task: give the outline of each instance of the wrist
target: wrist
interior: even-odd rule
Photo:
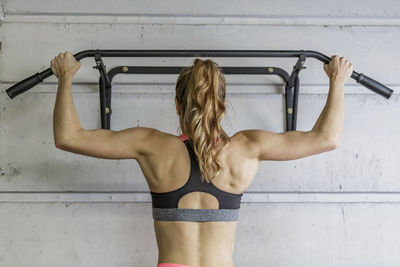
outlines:
[[[58,77],[59,81],[59,82],[72,81],[73,77],[73,75],[69,73],[64,73],[66,74],[61,75]]]
[[[334,75],[329,78],[330,83],[343,84],[344,84],[344,80],[345,81],[343,77]]]

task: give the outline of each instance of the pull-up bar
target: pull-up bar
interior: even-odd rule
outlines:
[[[305,68],[303,65],[307,57],[315,58],[326,64],[331,60],[328,56],[318,52],[310,50],[101,50],[98,49],[82,51],[74,55],[76,60],[80,60],[87,57],[95,57],[96,67],[100,71],[99,85],[101,113],[101,121],[103,129],[110,129],[111,99],[112,78],[117,74],[121,73],[130,74],[136,73],[145,74],[179,74],[184,67],[159,67],[137,66],[122,66],[116,67],[107,73],[105,64],[103,64],[102,57],[297,57],[298,59],[290,75],[285,71],[279,68],[271,67],[220,67],[225,74],[273,74],[278,75],[285,80],[286,122],[287,131],[296,130],[297,99],[298,100],[299,79],[298,75],[300,70]],[[5,91],[11,99],[35,86],[53,74],[50,68],[29,77],[17,83]],[[351,77],[359,83],[370,90],[387,98],[391,97],[393,90],[375,80],[353,70]],[[294,88],[294,94],[292,97],[292,88]]]

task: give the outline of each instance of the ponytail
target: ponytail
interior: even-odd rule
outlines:
[[[182,109],[180,116],[180,121],[182,132],[186,135],[193,146],[200,168],[202,181],[211,182],[219,173],[222,166],[219,157],[223,149],[229,145],[230,138],[221,127],[221,122],[226,110],[225,106],[226,84],[223,73],[218,64],[209,59],[205,60],[196,58],[192,66],[183,69],[177,80],[176,89],[176,98]]]

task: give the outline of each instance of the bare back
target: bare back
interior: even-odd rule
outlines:
[[[233,252],[237,222],[199,222],[177,221],[154,221],[154,226],[159,252],[158,263],[176,263],[195,266],[220,267],[220,266],[233,267]],[[188,179],[190,170],[190,159],[184,143],[178,136],[160,132],[158,138],[154,138],[154,146],[158,149],[159,153],[138,160],[140,166],[148,183],[151,192],[168,192],[182,187]],[[221,163],[224,169],[220,173],[212,182],[217,188],[231,193],[240,194],[244,192],[251,183],[256,173],[260,161],[255,157],[251,157],[246,146],[246,138],[242,135],[236,134],[231,137],[231,141],[227,147],[221,154]],[[178,208],[199,209],[218,209],[218,200],[212,195],[205,192],[192,192],[181,198],[178,204]]]

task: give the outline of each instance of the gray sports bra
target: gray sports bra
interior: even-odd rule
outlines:
[[[235,194],[223,191],[215,186],[214,184],[201,181],[201,174],[197,160],[190,140],[186,139],[184,142],[189,153],[190,157],[190,175],[185,185],[178,189],[169,192],[157,193],[150,191],[152,199],[152,213],[154,220],[165,221],[197,221],[201,222],[218,221],[237,221],[239,212],[242,194]],[[219,203],[219,209],[186,209],[178,208],[178,203],[181,197],[191,192],[206,192],[211,194],[217,198]]]

